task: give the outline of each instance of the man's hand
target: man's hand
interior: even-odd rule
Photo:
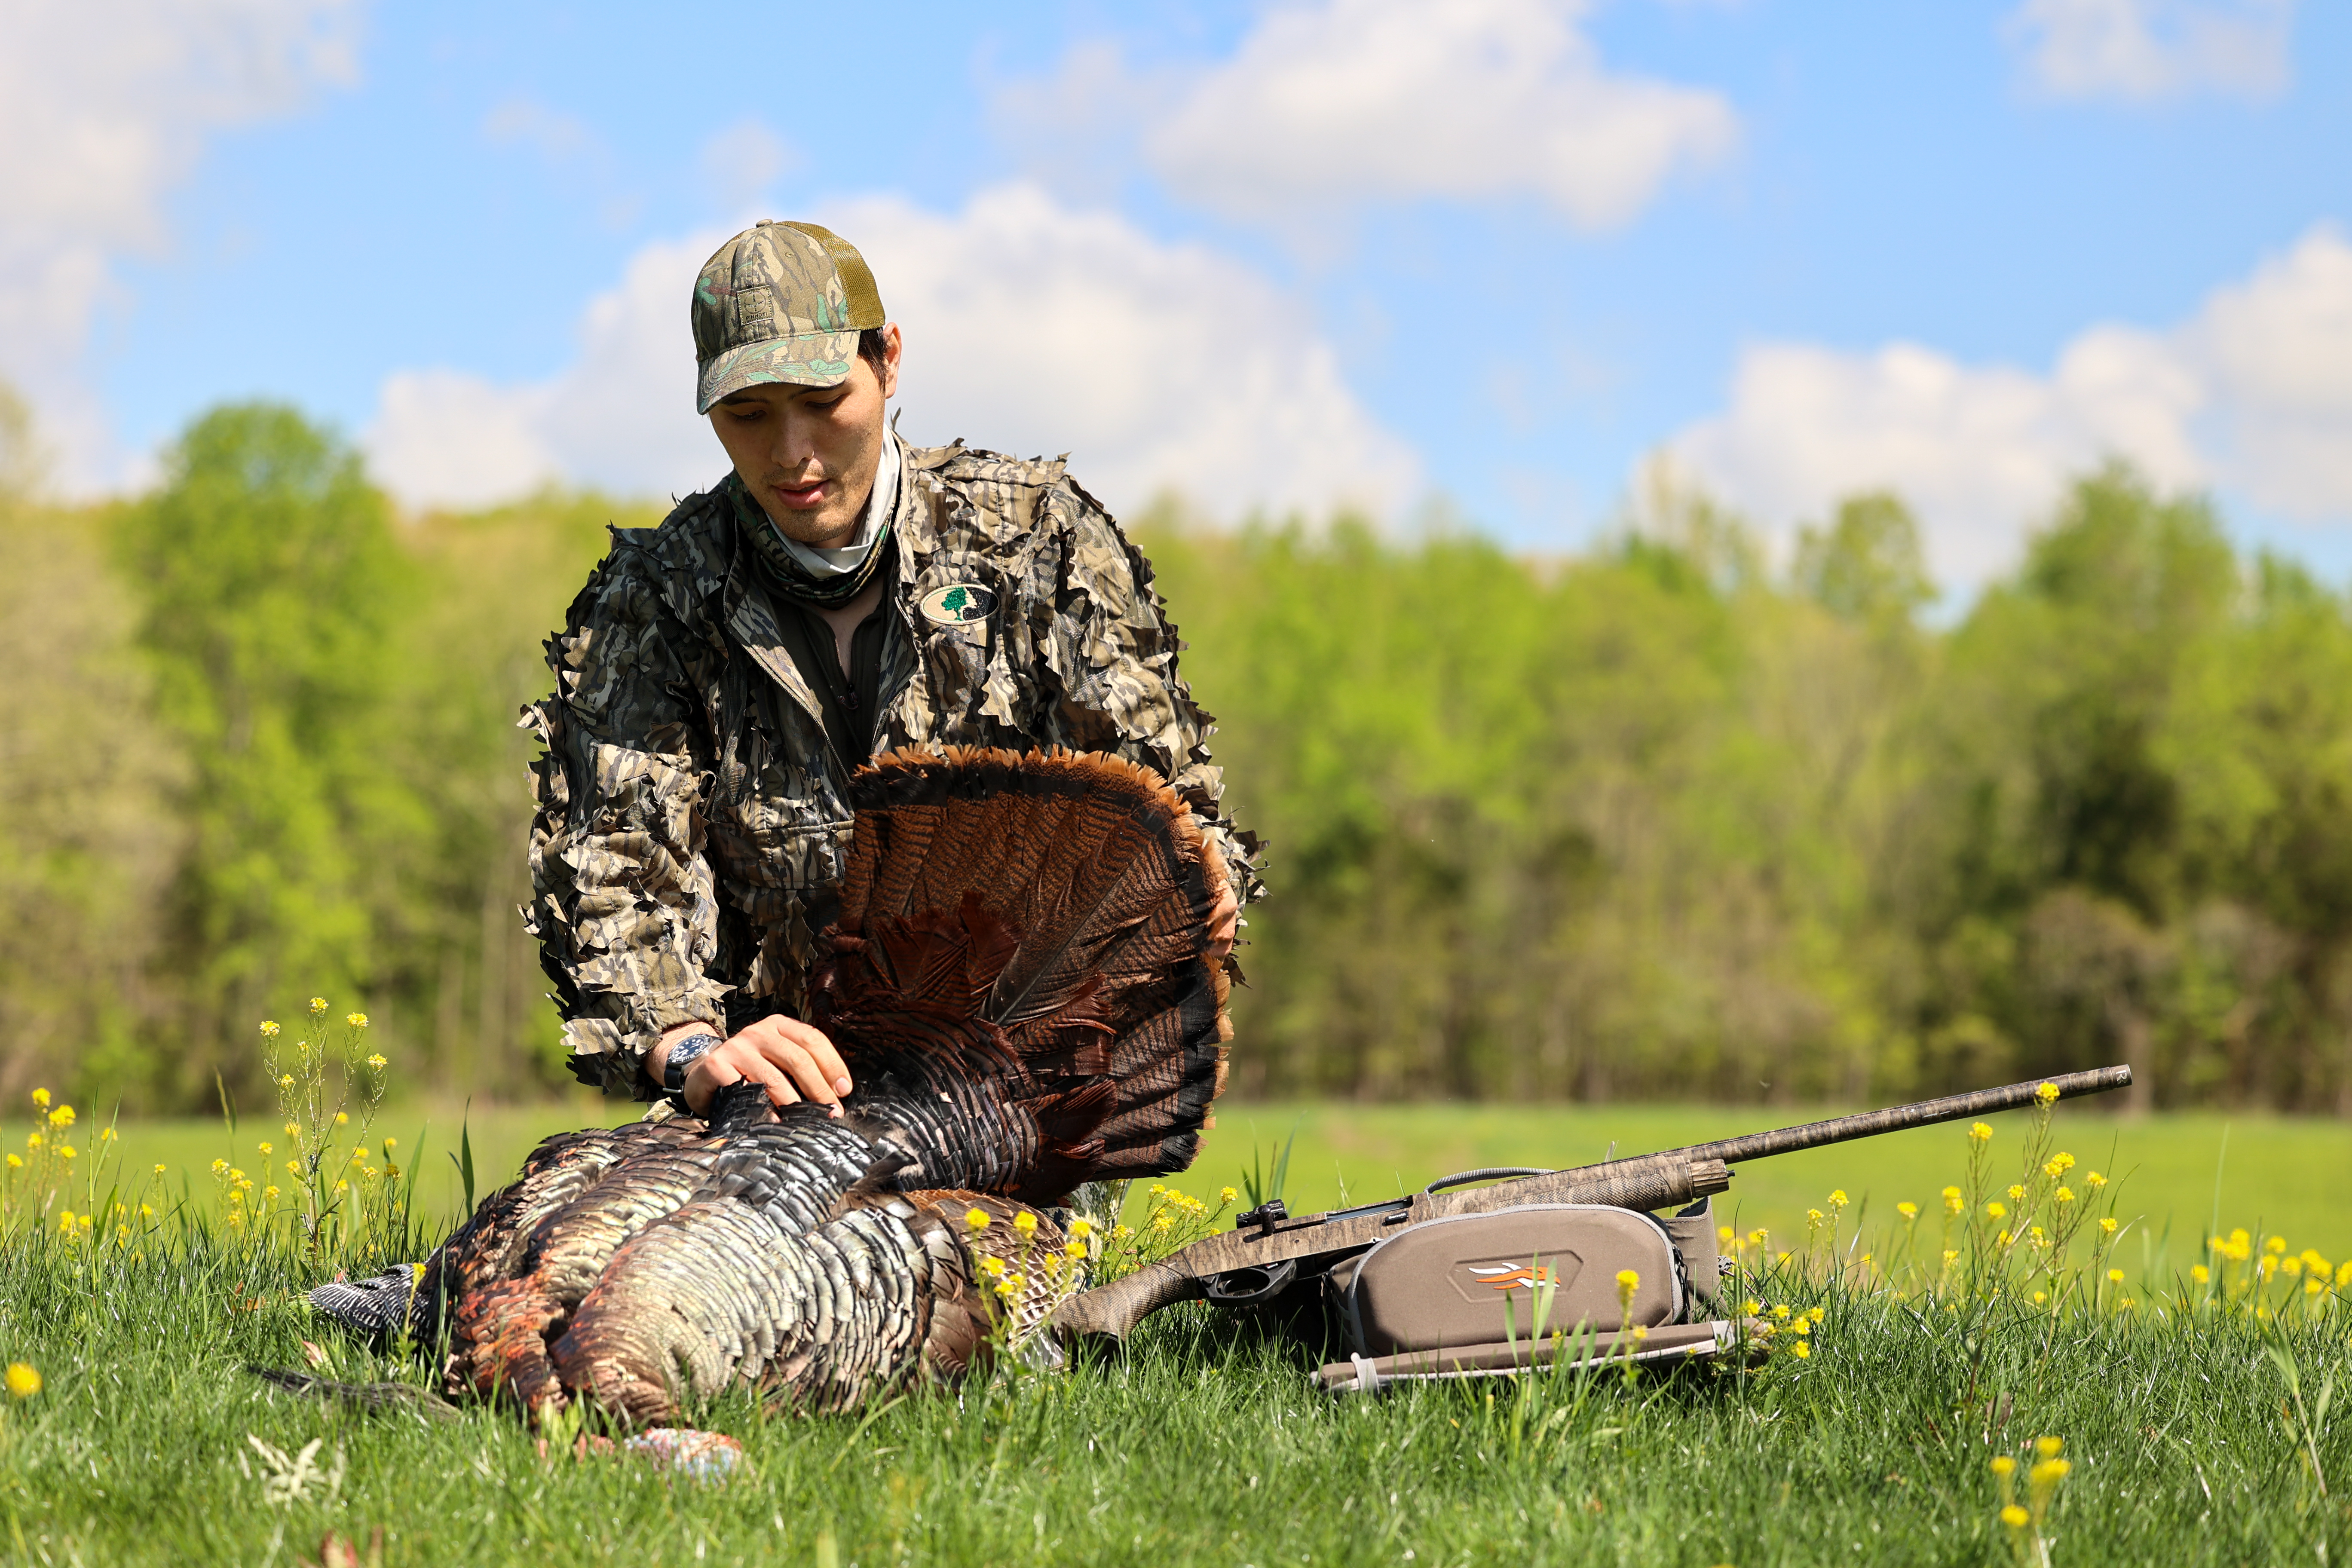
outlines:
[[[1208,922],[1209,939],[1205,952],[1212,962],[1223,961],[1232,953],[1236,942],[1239,923],[1239,902],[1229,888],[1222,895],[1211,912]]]
[[[690,1110],[706,1115],[717,1089],[749,1078],[763,1083],[771,1101],[778,1107],[804,1100],[828,1106],[838,1116],[840,1100],[851,1092],[854,1085],[841,1057],[823,1032],[801,1021],[774,1016],[754,1023],[704,1055],[687,1072],[683,1093]],[[697,1033],[717,1032],[703,1023],[688,1023],[668,1029],[648,1055],[648,1072],[657,1084],[662,1080],[670,1046]]]

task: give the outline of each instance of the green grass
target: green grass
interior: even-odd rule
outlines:
[[[401,1415],[355,1414],[267,1392],[245,1365],[304,1366],[303,1338],[327,1345],[343,1378],[424,1375],[324,1331],[298,1299],[308,1279],[194,1254],[77,1281],[53,1247],[0,1247],[0,1356],[39,1368],[45,1391],[0,1412],[0,1562],[278,1563],[316,1559],[322,1532],[387,1531],[387,1563],[2000,1563],[2012,1561],[1987,1460],[2056,1433],[2074,1464],[2052,1518],[2058,1564],[2339,1560],[2352,1542],[2352,1447],[2335,1415],[2318,1440],[2325,1499],[2279,1416],[2284,1384],[2266,1346],[2284,1345],[2314,1394],[2325,1377],[2349,1383],[2344,1316],[2262,1335],[2246,1321],[2023,1320],[1992,1308],[1968,1319],[1830,1287],[1817,1355],[1745,1375],[1708,1370],[1410,1389],[1375,1401],[1330,1399],[1309,1389],[1314,1353],[1192,1306],[1153,1319],[1121,1363],[904,1400],[866,1419],[767,1417],[739,1400],[700,1415],[745,1441],[747,1472],[722,1486],[673,1481],[631,1458],[541,1459],[516,1418],[481,1409],[446,1427]],[[1294,1199],[1336,1196],[1335,1161],[1360,1199],[1465,1163],[1577,1160],[1762,1124],[1755,1113],[1660,1109],[1526,1111],[1333,1108],[1308,1113],[1291,1167]],[[2221,1225],[2293,1215],[2278,1228],[2340,1257],[2343,1135],[2326,1125],[2233,1121]],[[2179,1193],[2185,1236],[2207,1226],[2218,1121],[2106,1122],[2065,1110],[2059,1141],[2095,1165],[2116,1137],[2136,1193]],[[1948,1128],[1919,1147],[1781,1175],[1769,1161],[1740,1173],[1746,1221],[1837,1184],[1886,1202],[1958,1179],[1964,1143]],[[1296,1112],[1234,1108],[1184,1184],[1196,1192],[1236,1177],[1254,1122],[1261,1148],[1287,1134]],[[274,1507],[247,1436],[344,1467],[339,1489]],[[209,1161],[220,1132],[132,1126],[121,1139],[134,1169],[184,1136],[187,1162]],[[474,1117],[478,1161],[502,1173],[530,1138],[529,1119]],[[2167,1280],[2126,1249],[2141,1291]]]
[[[1648,1151],[1835,1114],[1834,1110],[1686,1106],[1318,1105],[1223,1105],[1197,1163],[1179,1184],[1197,1193],[1240,1182],[1255,1148],[1265,1166],[1297,1129],[1286,1196],[1294,1213],[1394,1195],[1460,1169],[1491,1165],[1565,1165]],[[2352,1122],[2262,1114],[2114,1117],[2083,1104],[2060,1109],[2060,1144],[2121,1182],[2118,1213],[2141,1218],[2151,1247],[2170,1229],[2176,1241],[2194,1249],[2218,1213],[2226,1226],[2283,1234],[2336,1258],[2352,1254]],[[1743,1164],[1717,1205],[1727,1221],[1800,1238],[1805,1212],[1838,1186],[1877,1218],[1906,1198],[1932,1210],[1941,1186],[1958,1179],[1966,1151],[1961,1127],[1948,1125]],[[560,1130],[632,1118],[641,1108],[587,1096],[521,1109],[416,1104],[380,1111],[373,1134],[399,1137],[404,1163],[421,1159],[418,1213],[446,1218],[460,1210],[459,1183],[450,1159],[462,1123],[470,1130],[481,1192],[494,1188],[538,1140]],[[124,1164],[136,1171],[156,1163],[194,1173],[194,1192],[209,1195],[202,1173],[232,1147],[219,1120],[131,1122],[121,1129]],[[236,1140],[236,1158],[249,1164],[272,1125],[247,1116]],[[2022,1128],[2022,1113],[1995,1119],[1997,1157],[2005,1162]],[[0,1146],[20,1147],[27,1125],[0,1123]]]

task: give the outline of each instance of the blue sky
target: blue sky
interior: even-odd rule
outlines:
[[[2118,452],[2172,485],[2213,489],[2241,530],[2342,574],[2352,542],[2352,14],[2284,0],[2031,0],[2025,5],[1323,0],[1285,5],[955,6],[772,7],[715,31],[643,6],[355,5],[345,0],[124,0],[89,15],[43,2],[0,24],[0,198],[1,369],[34,401],[68,489],[136,483],[179,426],[221,397],[286,397],[361,439],[387,484],[414,501],[478,502],[551,477],[649,494],[716,479],[716,446],[691,421],[684,289],[700,255],[751,216],[818,216],[866,247],[909,340],[906,434],[1055,452],[1118,507],[1173,486],[1211,516],[1356,501],[1406,519],[1433,499],[1515,544],[1571,548],[1617,521],[1654,459],[1781,533],[1854,488],[1891,484],[1922,510],[1941,576],[1963,586],[2004,566],[2067,472]]]

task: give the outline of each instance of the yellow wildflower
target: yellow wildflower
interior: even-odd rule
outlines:
[[[2040,1103],[2045,1106],[2053,1104],[2060,1096],[2058,1087],[2053,1082],[2044,1081],[2036,1089],[2035,1097]]]
[[[1015,1215],[1013,1222],[1013,1227],[1024,1238],[1033,1236],[1037,1228],[1037,1219],[1034,1214],[1025,1209]]]
[[[286,1163],[286,1168],[289,1173],[299,1178],[301,1173],[299,1163],[294,1160],[290,1160]]]
[[[1730,1226],[1718,1226],[1718,1247],[1726,1250],[1731,1249],[1735,1244],[1736,1233]]]
[[[2022,1202],[2026,1194],[2026,1188],[2021,1184],[2011,1184],[2007,1190],[2007,1196],[2012,1202]]]
[[[59,1216],[59,1228],[62,1233],[71,1235],[76,1227],[76,1216],[68,1210],[61,1210]]]
[[[1972,1142],[1980,1143],[1990,1141],[1993,1134],[1993,1130],[1986,1123],[1979,1121],[1972,1124],[1969,1131],[1969,1137]]]
[[[2053,1436],[2044,1436],[2036,1439],[2035,1447],[2037,1455],[2045,1461],[2056,1458],[2063,1451],[2063,1439]]]
[[[1809,1310],[1806,1315],[1811,1322],[1818,1324],[1823,1321],[1826,1314],[1824,1308],[1817,1306]]]
[[[2108,1179],[2097,1171],[2092,1171],[2086,1175],[2085,1182],[2086,1185],[2095,1192],[2102,1189],[2108,1184]]]
[[[2030,1516],[2025,1509],[2013,1503],[2002,1508],[1999,1516],[2001,1522],[2014,1530],[2021,1530],[2029,1521]]]
[[[328,1012],[330,1004],[323,997],[314,996],[310,1001],[310,1011],[313,1016],[322,1016]]]
[[[2305,1291],[2307,1297],[2315,1297],[2323,1292],[2326,1288],[2326,1281],[2317,1278],[2311,1278],[2305,1281]]]
[[[1640,1285],[1640,1277],[1637,1271],[1629,1268],[1619,1270],[1614,1278],[1622,1308],[1628,1306]]]
[[[2300,1277],[2303,1266],[2300,1257],[2288,1257],[2282,1259],[2278,1266],[2278,1271],[2290,1279]]]
[[[982,1271],[992,1278],[1001,1278],[1005,1271],[1005,1265],[1001,1258],[991,1256],[982,1258],[980,1265]]]
[[[2283,1254],[2285,1249],[2285,1242],[2284,1237],[2273,1235],[2267,1238],[2264,1244],[2264,1252],[2273,1255]]]
[[[1896,1204],[1896,1211],[1899,1216],[1907,1223],[1915,1220],[1919,1213],[1918,1206],[1914,1203],[1906,1201]]]
[[[77,1157],[79,1152],[69,1143],[59,1147],[58,1152],[63,1159],[70,1161]]]
[[[50,1125],[60,1129],[71,1127],[75,1123],[76,1114],[70,1104],[61,1104],[49,1112],[47,1119]]]
[[[1990,1201],[1985,1205],[1984,1212],[1988,1217],[1997,1221],[2004,1217],[2008,1212],[2004,1205],[1997,1201]]]
[[[7,1390],[11,1396],[20,1401],[40,1394],[43,1384],[41,1374],[32,1366],[24,1363],[10,1363],[5,1369],[5,1380]]]
[[[1115,1226],[1113,1233],[1113,1240],[1122,1240],[1132,1237],[1134,1232],[1131,1226],[1121,1224]]]
[[[2111,1268],[2106,1273],[2106,1278],[2111,1283],[2121,1284],[2126,1277],[2123,1269]]]
[[[2016,1467],[2016,1461],[2011,1456],[2002,1455],[1994,1458],[1990,1461],[1992,1473],[1998,1478],[2007,1479],[2013,1474]]]
[[[1849,1205],[1850,1200],[1843,1189],[1833,1189],[1827,1200],[1832,1211],[1841,1211]]]
[[[1809,1342],[1800,1339],[1790,1347],[1791,1353],[1801,1360],[1809,1359],[1811,1354],[1811,1346]]]
[[[1759,1316],[1764,1310],[1764,1304],[1759,1300],[1751,1299],[1743,1303],[1743,1312],[1748,1316]]]
[[[2210,1272],[2208,1267],[2202,1264],[2193,1265],[2190,1271],[2193,1283],[2203,1285],[2209,1283],[2210,1279]]]
[[[1941,1260],[1944,1266],[1948,1268],[1957,1262],[1959,1255],[1956,1249],[1945,1249],[1942,1254]]]
[[[21,1156],[12,1152],[5,1155],[5,1163],[9,1169],[18,1169],[23,1167],[24,1162]]]
[[[337,1126],[347,1125],[349,1119],[347,1112],[338,1111],[333,1120]]]
[[[1220,1188],[1219,1196],[1221,1204],[1230,1205],[1236,1201],[1238,1194],[1237,1190],[1229,1184]]]
[[[353,1029],[365,1029],[369,1023],[367,1016],[362,1013],[354,1012],[346,1016],[345,1023]]]
[[[2059,1185],[2053,1194],[2054,1201],[2062,1205],[2074,1203],[2075,1195],[2068,1186]]]
[[[987,1229],[991,1222],[991,1217],[985,1210],[975,1206],[968,1209],[965,1218],[967,1226],[975,1232]]]
[[[275,1020],[264,1020],[259,1026],[260,1033],[267,1038],[275,1038],[281,1033],[279,1025]]]
[[[51,1097],[49,1091],[45,1088],[37,1088],[31,1093],[31,1099],[37,1109],[46,1110],[49,1105]]]
[[[2348,1259],[2339,1266],[2336,1273],[2335,1281],[2337,1289],[2341,1289],[2352,1286],[2352,1259]]]
[[[1066,1244],[1064,1250],[1065,1254],[1073,1258],[1085,1258],[1087,1254],[1087,1247],[1083,1240],[1073,1240]]]
[[[258,1152],[266,1157],[273,1152],[273,1144],[268,1142],[263,1142],[257,1144]]]
[[[291,1089],[296,1081],[290,1074],[282,1074],[278,1079],[278,1086],[282,1089]]]
[[[274,1203],[280,1195],[280,1189],[273,1184],[263,1189],[263,1194],[266,1199]]]
[[[1074,1220],[1069,1229],[1069,1234],[1075,1238],[1083,1241],[1091,1236],[1095,1227],[1089,1219],[1082,1217]]]
[[[1784,1304],[1774,1306],[1771,1315],[1777,1321],[1785,1321],[1790,1316],[1790,1309]]]
[[[387,1058],[378,1053],[370,1055],[365,1060],[367,1066],[375,1070],[380,1071],[383,1070],[388,1064]]]
[[[290,1138],[299,1138],[299,1128],[298,1123],[289,1121],[284,1124],[283,1130],[286,1135]]]
[[[1792,1332],[1799,1336],[1809,1336],[1813,1326],[1810,1316],[1798,1316],[1790,1325]]]
[[[111,1127],[101,1128],[98,1135],[99,1141],[102,1142],[110,1142],[115,1140],[117,1131]]]
[[[397,1147],[397,1139],[387,1135],[383,1141],[382,1146],[388,1154]]]
[[[227,1160],[216,1158],[211,1164],[211,1170],[216,1176],[225,1173],[230,1169]]]
[[[2100,1230],[2105,1235],[2112,1236],[2117,1232],[2118,1223],[2113,1216],[2102,1216],[2099,1222]]]

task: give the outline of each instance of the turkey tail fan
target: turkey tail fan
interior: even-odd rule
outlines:
[[[1182,802],[1152,771],[1102,753],[908,748],[885,754],[851,781],[856,820],[837,923],[820,944],[815,1016],[854,1067],[909,1051],[1000,1058],[1020,1081],[1007,1088],[1038,1116],[1041,1171],[1024,1194],[1067,1191],[1080,1181],[1180,1171],[1190,1163],[1225,1072],[1227,963],[1208,957],[1210,915],[1227,889],[1226,870]]]

